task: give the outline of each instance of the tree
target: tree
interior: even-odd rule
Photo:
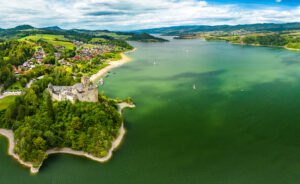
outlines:
[[[23,88],[26,87],[27,83],[27,78],[23,77],[20,79],[20,83]]]
[[[44,63],[45,64],[53,64],[54,65],[56,61],[55,57],[52,55],[48,55],[47,57],[46,55],[46,59],[45,57],[43,61]]]
[[[37,137],[37,138],[33,140],[33,143],[37,151],[38,150],[46,150],[46,141],[41,137]]]

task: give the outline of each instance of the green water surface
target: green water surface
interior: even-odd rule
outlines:
[[[121,98],[132,97],[137,107],[132,110],[125,110],[124,115],[127,132],[124,141],[108,163],[100,164],[84,158],[68,155],[58,155],[50,156],[45,162],[38,175],[31,176],[28,169],[23,168],[7,154],[7,140],[0,137],[0,184],[118,184],[295,184],[300,183],[300,52],[290,51],[278,48],[258,47],[233,45],[223,42],[206,42],[202,40],[173,40],[168,43],[130,43],[137,48],[136,52],[129,54],[133,61],[112,71],[108,78],[104,78],[104,85],[98,89],[110,97]]]

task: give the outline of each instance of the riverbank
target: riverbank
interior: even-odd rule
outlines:
[[[126,52],[120,54],[122,58],[123,59],[121,59],[117,61],[111,61],[108,66],[100,70],[95,74],[90,77],[90,81],[93,82],[95,82],[101,77],[105,74],[112,69],[120,66],[125,64],[130,61],[130,58],[124,54],[127,53],[128,53],[136,51],[136,48],[133,49],[133,50]]]
[[[119,147],[123,139],[126,132],[125,128],[124,127],[124,122],[123,122],[119,130],[119,134],[117,138],[112,142],[112,146],[105,157],[99,158],[87,153],[86,152],[73,150],[69,148],[56,148],[46,151],[46,156],[53,154],[58,154],[60,153],[65,154],[69,154],[78,156],[82,156],[101,163],[108,161],[112,156],[114,151]],[[37,174],[39,171],[42,164],[38,167],[34,167],[32,163],[22,161],[18,155],[14,153],[15,142],[14,138],[14,134],[12,130],[2,129],[0,129],[0,134],[8,139],[8,145],[9,143],[8,150],[8,154],[11,156],[22,165],[26,167],[30,168],[30,172],[33,174]],[[125,103],[119,103],[118,111],[122,116],[122,110],[125,108],[133,108],[136,106],[131,104]]]

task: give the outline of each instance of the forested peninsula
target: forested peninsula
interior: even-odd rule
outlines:
[[[64,30],[49,28],[38,29],[28,26],[19,26],[13,29],[1,30],[0,53],[0,135],[6,136],[9,141],[9,154],[26,167],[30,167],[32,173],[36,174],[48,155],[58,153],[64,153],[84,156],[96,161],[103,162],[108,160],[121,142],[125,132],[121,110],[127,107],[134,108],[131,98],[120,100],[107,98],[103,93],[98,93],[98,89],[104,84],[98,81],[108,70],[126,63],[129,59],[122,54],[134,48],[124,40],[112,35],[95,35],[86,31]],[[96,99],[88,100],[89,89],[96,89]],[[88,80],[91,76],[94,83],[80,83],[83,77]],[[55,86],[57,94],[50,93],[49,86]],[[61,95],[62,97],[56,98],[52,95]],[[138,42],[143,39],[135,36]],[[146,36],[151,40],[157,38]],[[77,99],[76,94],[82,97]],[[74,100],[69,99],[74,96]]]

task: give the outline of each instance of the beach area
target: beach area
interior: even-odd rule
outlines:
[[[46,151],[46,159],[48,155],[57,154],[69,154],[78,156],[82,156],[101,163],[108,161],[112,156],[114,150],[116,150],[120,145],[126,132],[125,128],[124,127],[124,122],[123,122],[119,130],[119,134],[117,138],[112,142],[112,146],[108,151],[107,155],[105,157],[99,158],[85,152],[73,150],[69,148],[56,148]],[[25,162],[16,154],[14,152],[15,145],[14,134],[12,130],[2,129],[0,129],[0,136],[5,136],[8,140],[8,155],[12,156],[18,162],[25,167],[30,168],[31,175],[32,174],[37,174],[39,171],[42,164],[38,167],[34,167],[32,163],[28,162]],[[121,52],[121,57],[123,58],[117,61],[111,61],[108,66],[100,70],[95,74],[90,77],[90,81],[94,82],[100,78],[102,76],[112,69],[120,66],[130,61],[130,58],[125,55],[126,54]],[[118,111],[122,117],[122,110],[125,108],[133,108],[136,106],[135,105],[122,102],[123,103],[119,103]],[[133,52],[137,49],[132,50],[125,53],[131,52]]]
[[[94,161],[101,162],[99,163],[107,162],[112,156],[114,151],[119,147],[122,142],[123,139],[126,132],[125,128],[124,127],[124,122],[123,122],[119,130],[119,134],[117,138],[112,142],[112,147],[108,150],[108,154],[104,157],[100,158],[87,153],[86,152],[73,150],[69,148],[56,148],[46,151],[46,157],[53,154],[68,154],[85,157]],[[25,167],[30,168],[31,175],[32,174],[37,174],[41,168],[42,164],[38,167],[34,167],[32,163],[28,162],[25,162],[16,154],[14,152],[15,145],[14,134],[12,130],[2,129],[0,129],[0,136],[5,136],[8,140],[8,154],[12,157],[18,162]],[[122,110],[126,108],[135,108],[135,105],[130,104],[122,102],[123,103],[119,103],[118,111],[122,116]]]
[[[108,63],[110,64],[106,67],[100,70],[95,74],[90,77],[90,81],[93,82],[95,82],[109,71],[114,68],[120,67],[121,66],[125,64],[131,60],[128,56],[125,55],[125,53],[128,53],[136,51],[136,48],[133,49],[133,50],[123,53],[120,54],[122,58],[123,59],[121,59],[117,61],[112,61]]]

